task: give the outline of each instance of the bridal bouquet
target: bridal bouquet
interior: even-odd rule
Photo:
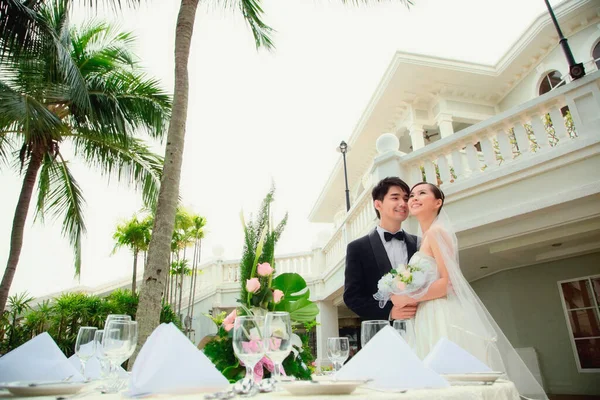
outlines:
[[[423,270],[416,266],[408,264],[399,264],[396,269],[392,269],[389,273],[383,276],[378,283],[378,292],[372,296],[379,301],[379,306],[383,308],[392,295],[406,295],[413,298],[418,298],[425,294],[432,283],[437,279],[435,271],[427,270]]]

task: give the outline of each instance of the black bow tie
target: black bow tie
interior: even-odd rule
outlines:
[[[389,232],[384,232],[384,237],[386,242],[388,242],[392,240],[392,238],[394,238],[400,241],[404,241],[405,240],[405,236],[404,231],[400,231],[393,234]]]

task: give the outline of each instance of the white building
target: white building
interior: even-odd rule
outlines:
[[[342,300],[346,243],[369,232],[377,224],[370,195],[372,185],[385,176],[398,175],[409,183],[421,182],[423,170],[428,182],[439,182],[447,197],[445,208],[458,230],[462,270],[511,341],[551,394],[600,394],[600,71],[600,3],[592,0],[567,0],[554,9],[577,62],[584,62],[587,76],[571,83],[566,60],[548,14],[540,15],[496,65],[482,65],[415,54],[397,52],[348,140],[351,150],[346,157],[352,208],[346,213],[343,162],[336,164],[309,217],[312,222],[331,223],[334,231],[313,250],[276,258],[277,272],[299,271],[309,282],[313,299],[320,307],[317,347],[318,358],[327,363],[324,339],[358,329],[358,319],[345,306]],[[197,342],[213,327],[201,314],[234,307],[239,288],[237,260],[217,261],[203,266],[194,321]],[[555,130],[554,136],[549,135],[542,119],[547,113]],[[572,125],[566,126],[561,111],[566,105],[572,116]],[[407,231],[417,232],[415,221],[408,221]]]
[[[385,176],[398,175],[410,184],[423,180],[440,183],[447,199],[444,207],[457,227],[463,272],[514,346],[550,393],[600,395],[600,71],[600,2],[593,0],[566,0],[554,9],[577,62],[584,62],[587,76],[572,83],[568,75],[568,66],[548,14],[540,15],[496,65],[483,65],[416,54],[396,53],[350,137],[346,140],[351,147],[347,159],[352,208],[346,213],[342,160],[335,166],[309,217],[312,222],[330,223],[334,229],[311,250],[276,258],[277,272],[300,272],[309,282],[313,300],[319,303],[317,350],[320,361],[327,362],[324,343],[327,337],[356,332],[360,322],[345,306],[342,300],[346,244],[367,233],[377,224],[370,195],[372,185]],[[197,291],[193,323],[196,343],[215,328],[205,314],[235,307],[239,289],[237,260],[221,260],[216,253],[216,261],[204,264]],[[416,221],[409,221],[405,229],[417,233]],[[562,118],[567,109],[573,120]],[[551,121],[552,129],[543,125]]]

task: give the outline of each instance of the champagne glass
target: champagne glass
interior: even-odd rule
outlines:
[[[98,329],[94,327],[80,327],[76,340],[75,347],[75,352],[79,359],[82,367],[82,374],[85,380],[86,377],[85,368],[88,360],[95,355],[96,349],[96,344],[94,340],[95,333]]]
[[[291,350],[291,342],[292,332],[290,316],[288,312],[269,312],[266,316],[264,332],[266,355],[270,358],[274,365],[273,377],[274,385],[273,390],[279,391],[277,384],[280,380],[280,370],[283,360],[287,357]]]
[[[411,347],[414,339],[414,332],[413,327],[412,320],[394,320],[393,324],[393,328],[398,331],[404,340],[410,345]]]
[[[389,321],[383,320],[371,320],[369,321],[363,321],[361,325],[361,347],[364,347],[380,330],[389,325]]]
[[[349,355],[349,339],[346,337],[334,337],[328,338],[327,345],[327,353],[328,357],[333,364],[334,370],[337,372],[342,366],[344,362],[348,359]]]
[[[253,395],[258,391],[257,386],[254,380],[254,368],[259,361],[265,356],[265,342],[262,333],[264,319],[256,318],[252,316],[240,316],[235,319],[233,330],[233,344],[234,352],[238,359],[243,362],[246,368],[246,376],[243,381],[251,382],[252,388],[249,395]]]
[[[114,320],[109,322],[104,331],[103,338],[102,347],[107,359],[111,362],[111,366],[118,366],[128,359],[131,355],[132,340],[137,333],[137,322],[122,320]],[[116,392],[120,386],[118,376],[115,371],[111,371],[113,383],[109,388],[108,392]]]

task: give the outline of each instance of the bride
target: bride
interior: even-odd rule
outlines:
[[[395,306],[419,303],[414,322],[414,339],[410,344],[422,360],[439,340],[444,336],[478,358],[494,371],[505,372],[509,380],[514,382],[521,395],[537,399],[547,399],[545,392],[526,366],[462,274],[458,261],[458,248],[456,236],[442,208],[444,201],[444,195],[438,187],[429,183],[423,182],[415,185],[411,190],[408,202],[409,212],[418,220],[423,235],[420,250],[414,254],[408,264],[424,269],[436,269],[438,278],[429,287],[426,293],[417,299],[407,296],[393,295],[391,299]]]

